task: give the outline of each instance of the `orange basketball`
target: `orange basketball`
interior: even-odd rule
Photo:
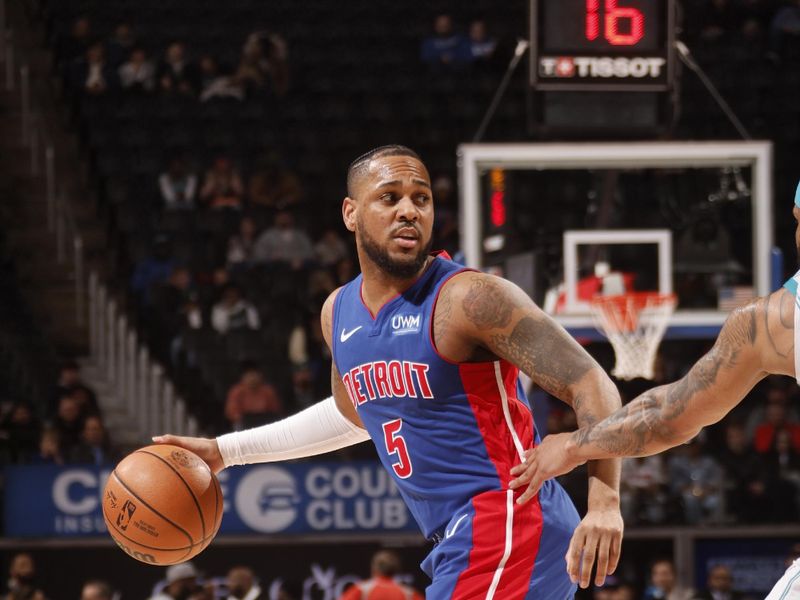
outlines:
[[[223,511],[223,499],[219,482],[206,463],[192,452],[172,445],[151,445],[135,451],[122,460],[110,475],[103,494],[103,516],[109,532],[120,548],[135,559],[154,565],[169,565],[186,561],[201,552],[211,541],[220,527]]]

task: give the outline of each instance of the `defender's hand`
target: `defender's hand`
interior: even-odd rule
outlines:
[[[509,484],[510,489],[517,489],[527,484],[527,489],[517,500],[517,504],[523,504],[535,496],[545,481],[568,472],[586,461],[573,458],[567,448],[568,443],[572,434],[566,433],[546,436],[536,448],[528,450],[525,455],[525,462],[512,468],[511,473],[515,478]]]
[[[181,447],[194,453],[207,463],[212,472],[216,474],[225,468],[222,457],[220,453],[216,439],[199,438],[191,437],[168,435],[154,436],[152,439],[154,443],[161,444],[169,444]]]
[[[594,581],[595,585],[600,586],[605,582],[605,578],[616,570],[619,562],[624,525],[620,513],[618,509],[589,510],[573,534],[566,557],[567,563],[567,571],[572,581],[579,584],[581,588],[589,588],[592,567],[597,557],[597,569]]]

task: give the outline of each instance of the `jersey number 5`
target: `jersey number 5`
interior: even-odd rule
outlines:
[[[412,474],[413,469],[406,445],[405,439],[399,433],[402,427],[402,419],[397,419],[384,423],[382,426],[387,453],[390,455],[396,455],[397,461],[392,464],[392,468],[397,476],[402,479],[408,478]]]

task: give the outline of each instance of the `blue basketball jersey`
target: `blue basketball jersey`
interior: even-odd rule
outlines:
[[[559,599],[571,597],[575,588],[568,579],[563,556],[579,518],[568,496],[554,480],[546,483],[535,499],[519,508],[513,501],[517,495],[508,489],[511,468],[520,463],[524,451],[539,442],[530,408],[518,379],[518,369],[506,361],[455,364],[438,353],[432,337],[434,306],[442,285],[464,269],[440,254],[409,289],[389,301],[373,316],[361,298],[361,275],[343,287],[335,298],[333,322],[333,358],[351,400],[376,447],[380,460],[394,479],[409,508],[426,537],[440,542],[422,566],[434,580],[427,592],[428,599],[461,598],[538,598]]]

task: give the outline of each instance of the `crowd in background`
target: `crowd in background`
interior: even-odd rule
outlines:
[[[0,406],[0,464],[56,465],[75,464],[107,465],[116,463],[120,457],[110,440],[95,392],[82,381],[79,364],[69,360],[62,365],[50,397],[50,402],[43,415],[29,402],[22,400],[1,399]]]
[[[754,597],[736,590],[735,575],[730,567],[723,562],[710,564],[705,585],[696,590],[678,585],[674,562],[665,558],[657,558],[651,562],[645,571],[627,579],[619,575],[610,575],[602,586],[591,586],[589,597],[593,600],[755,600]],[[191,561],[164,568],[160,573],[161,579],[154,583],[151,600],[267,600],[275,584],[262,580],[258,570],[245,565],[233,565],[223,577],[201,572]],[[383,598],[406,597],[421,600],[423,595],[397,580],[403,570],[400,556],[396,551],[380,550],[372,557],[369,577],[346,587],[337,596],[320,581],[317,591],[337,600],[355,600],[361,597],[362,589],[373,590],[379,588]],[[38,579],[34,560],[28,552],[15,555],[10,564],[7,593],[1,600],[47,600],[49,592],[45,583]],[[79,600],[127,600],[124,590],[117,591],[112,582],[99,578],[90,578],[84,584]],[[304,582],[281,580],[276,589],[279,600],[301,600],[305,597]],[[798,552],[792,552],[786,559],[787,565],[797,557]],[[271,578],[279,578],[279,574],[271,573]]]

